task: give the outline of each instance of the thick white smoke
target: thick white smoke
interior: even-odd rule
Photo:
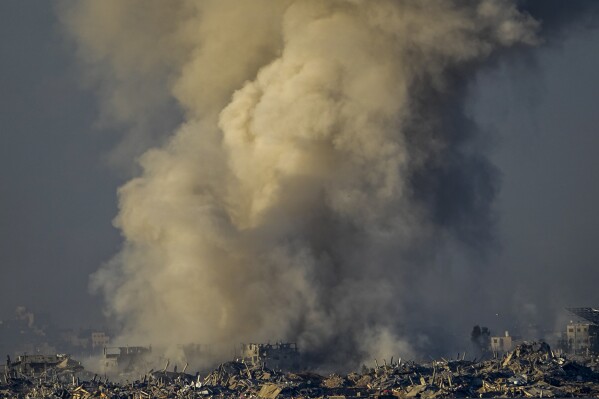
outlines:
[[[93,285],[104,292],[109,310],[124,323],[127,340],[167,346],[173,343],[232,343],[281,339],[298,341],[303,351],[330,359],[347,357],[410,355],[417,338],[401,331],[417,311],[408,305],[424,295],[415,283],[435,249],[449,239],[472,244],[487,231],[494,186],[492,166],[467,144],[474,131],[460,109],[465,84],[475,68],[509,47],[534,44],[537,22],[519,12],[511,1],[288,0],[242,1],[193,2],[104,1],[70,4],[64,18],[80,45],[84,60],[100,69],[109,108],[131,121],[153,108],[145,100],[162,102],[175,98],[185,113],[185,120],[163,147],[150,149],[139,159],[143,173],[119,189],[120,211],[116,221],[126,240],[122,252],[93,276]]]

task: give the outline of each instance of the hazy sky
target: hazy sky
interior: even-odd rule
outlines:
[[[98,106],[95,93],[82,88],[72,49],[62,38],[51,2],[3,1],[0,5],[0,133],[3,143],[0,147],[0,278],[2,285],[0,316],[6,317],[16,305],[24,304],[36,311],[49,313],[59,321],[77,325],[97,321],[101,314],[102,300],[88,294],[88,276],[120,249],[120,235],[111,222],[117,211],[116,191],[128,173],[108,165],[108,154],[118,141],[120,132],[98,126]],[[499,218],[497,248],[481,268],[481,279],[495,279],[485,296],[491,302],[481,306],[491,323],[495,312],[517,312],[523,309],[531,315],[546,314],[567,305],[599,306],[598,276],[599,180],[599,29],[567,32],[563,39],[533,51],[530,58],[521,57],[516,64],[503,64],[480,75],[472,92],[470,107],[472,116],[491,138],[489,151],[501,174],[501,189],[494,207]]]
[[[1,314],[6,315],[18,304],[24,304],[38,311],[51,313],[57,320],[66,321],[81,318],[86,321],[99,316],[99,300],[90,299],[87,286],[88,275],[118,250],[120,234],[110,225],[116,211],[115,191],[120,181],[103,160],[114,143],[112,133],[94,128],[97,112],[94,94],[80,89],[71,53],[59,33],[51,2],[7,1],[0,3],[0,132],[2,139],[0,160],[2,173],[0,179],[0,256],[2,289]]]
[[[482,77],[473,100],[477,120],[497,138],[493,158],[502,172],[502,188],[496,203],[500,218],[499,231],[501,251],[493,261],[497,277],[497,288],[513,308],[529,306],[546,314],[564,306],[599,306],[599,291],[595,288],[599,273],[599,248],[597,244],[599,221],[599,158],[596,153],[599,143],[599,29],[575,32],[560,43],[537,51],[534,65],[505,66]]]

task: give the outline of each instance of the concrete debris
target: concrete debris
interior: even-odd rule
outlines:
[[[281,392],[282,391],[282,387],[278,385],[269,383],[263,385],[258,394],[259,399],[260,398],[267,399],[276,399]]]
[[[70,355],[65,354],[47,355],[25,355],[18,356],[13,362],[8,355],[3,370],[3,376],[0,376],[0,382],[10,379],[20,379],[24,380],[33,379],[51,379],[63,381],[69,381],[76,378],[79,379],[92,378],[93,374],[86,372],[80,362],[71,359]]]
[[[75,378],[65,382],[56,377],[30,377],[6,373],[0,380],[0,398],[74,398],[78,399],[97,398],[233,398],[287,399],[296,398],[326,398],[333,399],[370,398],[382,399],[413,398],[433,399],[439,398],[522,397],[599,397],[599,373],[587,365],[571,359],[555,356],[546,343],[525,343],[518,346],[504,357],[478,362],[466,360],[464,356],[448,360],[444,359],[427,363],[390,361],[371,369],[364,368],[361,373],[351,373],[345,376],[333,374],[327,377],[308,372],[288,373],[268,369],[264,366],[239,362],[225,362],[201,379],[199,374],[193,375],[180,372],[163,370],[148,373],[135,382],[115,383],[95,377],[84,381]]]

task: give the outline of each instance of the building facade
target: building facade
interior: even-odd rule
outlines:
[[[242,344],[242,353],[243,361],[255,365],[263,365],[267,368],[274,370],[298,370],[300,366],[300,355],[296,343],[284,343],[280,342],[273,344],[257,344],[253,343],[247,344]]]
[[[498,353],[504,353],[513,350],[513,340],[508,331],[507,330],[503,336],[499,336],[491,337],[490,342],[491,351]]]
[[[599,326],[589,323],[571,323],[567,325],[566,334],[566,339],[568,350],[572,353],[581,354],[591,352],[598,352],[599,342],[598,343],[599,331]]]

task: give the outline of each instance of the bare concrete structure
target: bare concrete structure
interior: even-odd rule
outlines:
[[[300,355],[296,343],[284,343],[280,342],[273,344],[258,344],[254,343],[246,344],[242,344],[242,357],[244,362],[254,365],[263,365],[269,369],[278,370],[297,370],[300,366]]]
[[[147,360],[147,358],[151,352],[151,347],[135,346],[127,347],[104,347],[103,353],[104,355],[104,365],[105,372],[116,372],[120,373],[133,371],[138,367],[143,365]]]
[[[495,336],[490,338],[490,342],[491,350],[496,353],[505,353],[513,349],[513,340],[508,331],[507,330],[503,336]]]
[[[567,308],[568,311],[584,320],[583,322],[572,322],[566,326],[565,341],[565,349],[574,354],[599,353],[599,310],[592,308]]]
[[[91,333],[91,342],[92,348],[101,347],[106,347],[110,340],[110,338],[105,332],[99,331],[95,331]]]
[[[588,323],[572,323],[567,326],[566,333],[568,349],[572,353],[581,354],[589,352],[597,352],[598,347],[599,326]]]

